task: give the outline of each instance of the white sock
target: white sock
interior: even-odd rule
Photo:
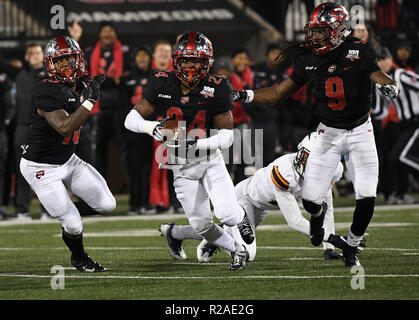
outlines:
[[[230,252],[236,252],[236,245],[234,240],[226,231],[222,229],[223,231],[222,235],[215,240],[211,242],[214,245],[224,249]]]
[[[174,225],[172,229],[172,237],[178,240],[184,240],[188,239],[203,240],[201,239],[205,238],[195,231],[193,229],[190,225],[182,226]]]
[[[348,236],[347,243],[349,246],[356,247],[360,244],[362,237],[363,236],[357,236],[355,235],[350,231]]]

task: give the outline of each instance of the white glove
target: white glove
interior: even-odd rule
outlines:
[[[379,90],[385,95],[391,98],[397,98],[400,92],[400,86],[398,82],[396,82],[396,85],[385,85],[383,86],[377,83],[376,85]]]

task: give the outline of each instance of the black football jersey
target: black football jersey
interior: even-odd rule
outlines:
[[[32,92],[32,123],[26,137],[26,144],[22,155],[25,159],[39,163],[56,164],[64,164],[71,156],[75,151],[76,146],[79,142],[80,130],[75,131],[70,137],[62,137],[53,127],[49,125],[46,119],[42,117],[37,113],[37,109],[49,112],[61,109],[65,110],[69,115],[80,107],[80,98],[75,92],[68,87],[58,82],[48,80],[44,80],[35,87]]]
[[[201,129],[208,137],[210,133],[208,130],[214,128],[213,117],[221,113],[227,112],[233,109],[232,96],[232,88],[230,82],[221,77],[213,75],[209,75],[200,81],[198,85],[186,95],[183,95],[180,86],[180,81],[173,72],[156,71],[149,79],[148,83],[144,89],[143,96],[145,99],[156,107],[159,114],[164,117],[168,116],[175,120],[185,122],[187,133],[194,129]],[[197,136],[203,137],[197,131]]]
[[[326,55],[316,55],[310,51],[306,51],[296,55],[293,58],[293,66],[294,70],[291,79],[300,86],[309,81],[313,89],[312,91],[317,104],[318,114],[321,122],[328,126],[339,128],[344,128],[366,115],[369,111],[371,106],[372,84],[369,78],[372,73],[380,69],[376,61],[376,54],[371,44],[367,42],[347,40],[337,48]]]

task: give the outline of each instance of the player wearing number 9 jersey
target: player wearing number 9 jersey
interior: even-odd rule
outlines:
[[[359,265],[357,248],[373,215],[378,177],[378,161],[372,125],[369,116],[372,82],[376,83],[387,96],[396,97],[400,91],[398,84],[380,70],[376,62],[374,51],[370,45],[350,37],[350,16],[343,6],[329,2],[320,4],[312,13],[305,28],[306,38],[304,42],[286,49],[283,53],[286,57],[291,57],[294,70],[291,76],[276,87],[263,88],[255,91],[250,90],[233,92],[234,100],[270,104],[287,97],[307,82],[312,86],[320,123],[317,128],[319,135],[314,145],[307,162],[302,196],[304,208],[311,214],[310,227],[310,235],[313,245],[319,245],[324,234],[323,223],[327,206],[325,199],[331,178],[343,154],[355,191],[356,205],[347,243],[343,251],[346,266]]]
[[[92,79],[84,75],[83,54],[77,42],[70,37],[58,36],[50,41],[45,48],[45,63],[48,73],[48,78],[35,87],[32,94],[32,108],[33,112],[32,123],[27,135],[26,145],[24,145],[20,168],[22,174],[36,194],[42,204],[51,216],[59,220],[62,226],[62,237],[71,252],[71,264],[81,272],[99,272],[105,270],[100,264],[92,260],[84,250],[82,231],[83,227],[79,210],[82,208],[91,212],[110,212],[115,209],[116,203],[103,177],[89,164],[83,161],[74,154],[75,149],[80,137],[80,127],[87,118],[100,93],[100,86],[105,76],[99,76]],[[76,204],[71,201],[68,190],[81,199]]]
[[[229,226],[238,226],[239,230],[249,232],[254,238],[254,231],[243,210],[237,203],[234,187],[219,149],[230,147],[233,141],[232,96],[232,88],[225,79],[207,74],[213,62],[213,45],[206,36],[198,32],[190,32],[179,36],[173,48],[173,72],[157,72],[152,76],[144,90],[143,98],[126,117],[125,124],[126,128],[134,132],[149,134],[159,141],[163,141],[165,125],[158,121],[144,120],[155,112],[162,116],[174,118],[186,132],[165,142],[169,152],[184,160],[181,166],[173,166],[175,192],[193,229],[211,243],[232,253],[233,259],[230,270],[243,270],[248,254],[246,249],[213,221],[209,199],[213,205],[216,217],[223,223]],[[170,253],[175,259],[185,259],[186,256],[181,248],[175,248]],[[162,233],[170,243],[171,228],[166,226]],[[216,134],[206,137],[214,127],[219,130]],[[200,153],[203,151],[204,157],[195,157],[195,152]],[[185,157],[180,157],[183,151]]]

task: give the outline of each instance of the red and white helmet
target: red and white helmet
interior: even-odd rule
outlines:
[[[345,7],[331,2],[327,2],[321,4],[315,8],[310,17],[309,21],[304,28],[305,34],[305,40],[315,54],[324,54],[338,47],[350,33],[350,17]],[[318,28],[320,27],[328,27],[330,32],[325,45],[321,46],[313,40],[313,28]]]
[[[85,68],[84,62],[83,53],[79,45],[75,40],[70,37],[66,36],[58,36],[53,39],[49,41],[45,48],[44,53],[44,61],[49,77],[55,80],[62,82],[72,82],[83,75]],[[54,59],[68,55],[75,55],[75,65],[70,65],[66,68],[60,70],[56,70],[54,63]]]
[[[175,74],[180,80],[191,82],[197,81],[205,77],[208,73],[214,61],[213,52],[213,47],[211,41],[203,34],[199,32],[189,32],[179,36],[173,47],[173,55],[172,55]],[[188,58],[195,58],[200,59],[202,63],[202,67],[197,70],[186,70],[181,67],[182,59],[186,59]]]

